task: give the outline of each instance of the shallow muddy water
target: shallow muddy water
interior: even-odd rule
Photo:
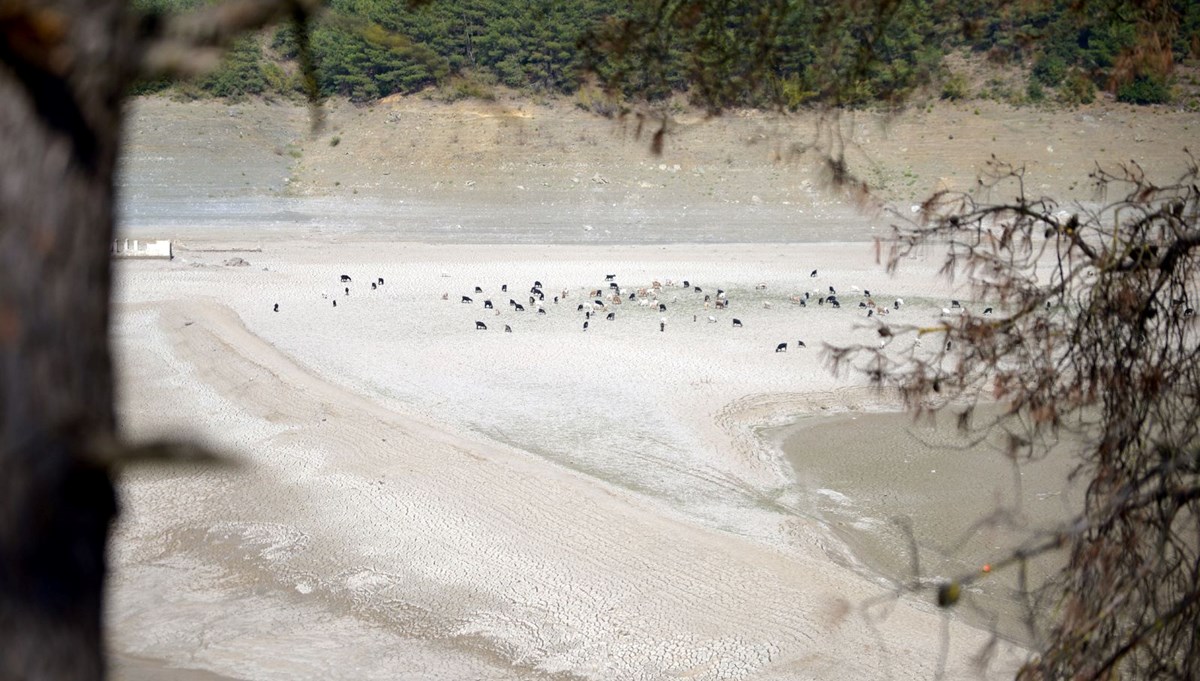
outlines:
[[[1043,459],[1014,466],[1001,449],[1002,433],[961,435],[951,414],[941,415],[935,423],[915,422],[910,414],[891,412],[811,416],[764,434],[788,458],[815,511],[847,544],[862,567],[890,581],[908,584],[919,578],[925,585],[974,573],[1024,543],[1042,537],[1082,506],[1083,484],[1068,482],[1079,440],[1064,436]],[[1021,619],[1026,611],[1015,568],[991,573],[970,587],[963,602],[968,616],[987,627],[995,616],[1000,633],[1021,641],[1029,638]],[[1030,562],[1027,570],[1031,585],[1040,585],[1064,563],[1065,554],[1056,552]]]
[[[174,191],[169,195],[130,194],[121,205],[121,231],[126,237],[186,239],[190,237],[243,238],[245,234],[266,232],[288,238],[318,235],[329,237],[356,235],[392,240],[428,243],[601,244],[816,242],[835,238],[842,241],[868,240],[877,233],[869,221],[846,210],[810,215],[786,206],[615,206],[602,202],[566,203],[550,199],[519,202],[512,197],[470,197],[406,199],[311,197],[263,194],[199,196]]]

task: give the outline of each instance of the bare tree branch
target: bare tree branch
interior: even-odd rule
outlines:
[[[917,344],[895,355],[863,345],[829,349],[833,368],[855,367],[878,385],[898,388],[910,407],[922,412],[966,402],[961,423],[969,423],[970,407],[986,395],[1007,407],[1002,421],[1014,421],[1007,452],[1016,462],[1044,455],[1044,440],[1067,428],[1084,444],[1075,473],[1089,480],[1082,514],[1056,532],[998,557],[985,569],[936,586],[939,604],[953,606],[965,586],[995,571],[1017,568],[1028,628],[1041,652],[1021,673],[1028,678],[1106,678],[1113,673],[1141,678],[1196,678],[1200,673],[1194,633],[1200,623],[1200,546],[1200,336],[1194,309],[1200,281],[1200,171],[1190,154],[1187,172],[1172,183],[1155,185],[1135,163],[1091,173],[1101,195],[1120,195],[1100,205],[1061,209],[1053,199],[1026,197],[1022,169],[993,160],[975,194],[940,193],[924,204],[918,222],[897,221],[886,264],[892,272],[909,253],[932,245],[947,249],[942,274],[967,278],[975,305],[997,309],[997,319],[966,311],[929,326],[880,325],[880,333],[894,346],[898,338],[940,334],[937,348],[929,352]],[[1058,602],[1056,618],[1044,629],[1035,612],[1026,570],[1030,558],[1065,549],[1069,552],[1066,567],[1053,583]],[[1003,190],[1016,199],[992,204],[978,197]]]
[[[213,68],[224,50],[245,33],[287,20],[304,20],[317,14],[325,3],[320,0],[231,0],[201,7],[189,13],[152,18],[144,21],[143,50],[139,71],[145,77],[185,77],[207,72]]]

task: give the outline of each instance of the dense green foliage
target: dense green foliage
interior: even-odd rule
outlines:
[[[1163,78],[1147,75],[1138,75],[1132,80],[1118,87],[1116,95],[1118,101],[1136,104],[1151,104],[1164,103],[1170,101],[1170,93],[1168,85]]]
[[[630,97],[654,99],[685,91],[707,106],[800,106],[814,101],[856,106],[901,100],[921,86],[948,100],[997,95],[994,85],[974,90],[966,77],[943,68],[943,57],[951,51],[969,51],[993,61],[1024,66],[1029,82],[1002,90],[1011,100],[1039,101],[1050,97],[1069,104],[1091,101],[1097,88],[1113,92],[1123,101],[1154,104],[1172,99],[1170,65],[1200,54],[1200,4],[1191,0],[1105,0],[1088,4],[1089,12],[1073,11],[1073,0],[1009,3],[996,0],[900,0],[862,5],[826,0],[703,0],[663,2],[659,0],[435,0],[415,7],[402,0],[331,0],[329,10],[311,33],[319,91],[363,101],[440,86],[446,96],[487,96],[491,85],[568,94],[579,90],[589,67],[603,82]],[[216,72],[186,87],[192,93],[227,97],[298,91],[292,30],[286,28],[238,43]],[[1139,39],[1148,22],[1170,22],[1174,42],[1153,50]],[[176,12],[203,4],[204,0],[135,0],[134,5],[148,12]],[[159,90],[165,84],[147,83],[138,92]]]
[[[242,38],[228,51],[219,67],[199,81],[199,86],[205,91],[220,97],[239,97],[252,94],[261,94],[267,89],[267,82],[261,48],[257,41],[247,38]]]

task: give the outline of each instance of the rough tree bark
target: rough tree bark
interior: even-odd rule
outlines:
[[[0,198],[0,678],[94,679],[103,676],[101,618],[106,540],[117,507],[109,473],[89,453],[89,441],[111,440],[115,434],[113,380],[108,341],[110,282],[109,246],[113,235],[113,178],[119,146],[122,92],[127,81],[135,26],[124,19],[125,3],[118,0],[81,0],[43,5],[19,2],[0,2]]]
[[[313,0],[234,0],[173,18],[137,15],[125,0],[0,0],[0,679],[99,679],[104,677],[102,614],[107,538],[117,507],[111,465],[129,459],[177,454],[160,446],[133,448],[121,446],[114,411],[114,378],[109,347],[110,247],[114,233],[114,174],[121,141],[124,92],[137,76],[185,73],[212,61],[193,58],[219,50],[240,32],[290,17],[302,22],[321,4]]]

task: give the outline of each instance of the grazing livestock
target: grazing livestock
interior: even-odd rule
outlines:
[[[713,316],[708,316],[707,319],[709,323],[716,323],[717,319]]]
[[[477,286],[474,287],[474,293],[479,294],[483,293],[483,291],[481,287]]]
[[[380,277],[379,277],[377,282],[379,286],[383,286],[385,282],[384,283],[384,278]]]
[[[529,304],[532,305],[536,302],[536,300],[534,296],[530,296],[529,299]]]
[[[340,281],[343,283],[347,283],[352,281],[351,277],[348,275],[342,274],[340,277]]]
[[[961,303],[957,300],[952,300],[950,306],[952,308],[961,308]]]
[[[696,293],[700,293],[702,292],[702,288],[697,286],[693,288],[693,291]]]
[[[371,285],[371,289],[376,291],[377,287],[376,283],[372,282]]]
[[[834,299],[835,300],[831,301],[832,306],[836,309],[840,309],[840,304],[838,300]]]
[[[347,297],[350,293],[349,289],[347,286],[345,289],[345,295],[347,295]]]
[[[990,307],[986,307],[983,312],[983,314],[987,315],[992,314],[994,308]]]
[[[558,304],[559,300],[559,296],[555,296],[553,300],[554,304]]]
[[[501,289],[502,292],[507,292],[507,284],[502,284]]]
[[[546,313],[545,309],[540,307],[539,306],[536,313],[540,315],[545,315]]]
[[[337,306],[337,302],[338,301],[334,300],[332,302],[333,307],[335,307]]]
[[[279,310],[279,304],[277,303],[275,303],[273,309],[274,312],[278,312]]]
[[[806,300],[810,299],[810,293],[806,291],[804,294],[804,299]]]
[[[783,352],[787,352],[787,342],[783,342],[778,344],[775,349],[775,353]]]
[[[628,299],[631,300],[636,300],[636,293],[634,292],[630,292]]]
[[[510,303],[510,306],[516,307],[518,304],[515,300],[510,298],[509,305]]]
[[[596,290],[591,290],[589,293],[589,297],[595,298],[601,296],[604,292],[600,289],[594,289]]]
[[[1189,307],[1184,310],[1184,313],[1183,313],[1185,317],[1190,317],[1194,315],[1195,313],[1194,308]]]
[[[619,286],[616,282],[612,282],[610,283],[609,284],[609,288],[612,290],[619,290]]]
[[[860,301],[859,306],[859,308],[866,308],[867,306],[866,302],[862,301]]]
[[[658,311],[661,312],[665,312],[667,308],[665,304],[660,303],[658,307]]]
[[[487,330],[487,326],[481,321],[476,321],[476,330]]]
[[[810,274],[810,278],[814,278],[818,276],[818,270],[814,269],[815,270],[812,270]]]
[[[585,321],[583,324],[583,330],[585,331],[588,329],[589,325],[589,321]]]
[[[465,295],[461,297],[461,303],[467,304],[473,302],[471,298]]]
[[[494,309],[493,304],[491,300],[485,300],[484,303],[484,309]]]
[[[577,311],[583,311],[584,309],[584,305],[581,303],[577,305]]]
[[[511,333],[512,329],[510,325],[506,324],[504,330],[507,333]]]
[[[525,311],[525,307],[523,305],[519,304],[514,304],[514,311],[518,312],[522,312]]]
[[[728,301],[724,300],[717,300],[715,304],[716,309],[725,309],[728,305]]]
[[[952,343],[951,341],[947,341],[945,347],[946,351],[950,351],[952,348]]]
[[[688,280],[683,280],[682,285],[682,287],[686,288],[690,288],[690,284]]]
[[[836,294],[836,291],[834,287],[832,286],[828,286],[830,294]]]
[[[614,321],[615,319],[615,312],[611,312],[606,315],[606,320],[609,321]]]
[[[766,283],[757,283],[755,287],[756,290],[764,290],[768,287]]]
[[[873,309],[868,309],[867,317],[869,318],[873,316],[874,314],[874,309],[872,308]]]
[[[614,274],[608,274],[605,276],[605,280],[610,282],[614,280],[616,275]]]
[[[539,289],[542,288],[542,283],[539,281],[535,280],[534,285],[534,287],[539,288]]]
[[[866,297],[870,297],[871,295],[870,291],[868,290],[864,290],[864,296]]]
[[[596,300],[593,300],[593,305],[597,307],[604,307],[604,303],[603,300],[597,298]]]
[[[665,332],[665,320],[661,320],[660,323],[660,332]]]
[[[893,304],[894,309],[898,311],[900,307],[901,303],[901,302],[898,298]]]
[[[805,348],[807,347],[805,343],[801,340],[797,340],[796,344],[798,348]]]
[[[585,312],[585,319],[590,319],[591,311],[592,310],[589,310]]]

